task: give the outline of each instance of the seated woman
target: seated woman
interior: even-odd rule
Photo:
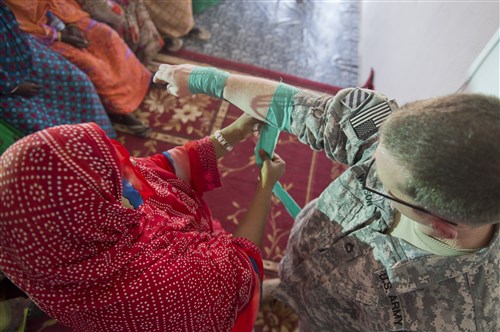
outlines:
[[[153,21],[161,35],[165,38],[166,45],[166,49],[172,52],[176,52],[182,48],[183,44],[181,37],[189,37],[200,40],[207,40],[211,37],[211,33],[203,28],[195,26],[195,22],[193,14],[193,5],[191,0],[179,1],[169,1],[143,0]]]
[[[27,293],[44,312],[76,331],[251,331],[258,310],[263,267],[259,249],[264,226],[271,203],[272,188],[284,171],[285,164],[277,155],[271,161],[264,153],[260,156],[265,160],[254,197],[234,236],[228,233],[215,221],[202,197],[203,192],[221,186],[216,159],[222,156],[235,144],[249,136],[257,120],[244,115],[216,134],[146,158],[131,158],[123,146],[112,140],[95,124],[66,125],[43,130],[19,140],[0,157],[0,268],[14,284]]]
[[[125,115],[129,114],[139,106],[148,91],[151,79],[151,73],[135,56],[118,34],[111,28],[105,24],[94,21],[81,8],[75,0],[35,0],[31,1],[19,0],[4,0],[14,13],[22,31],[32,34],[45,42],[53,50],[62,55],[88,75],[96,89],[106,110],[111,114]],[[62,31],[58,31],[47,23],[49,13],[59,18],[66,26]],[[127,122],[136,134],[143,134],[147,129],[138,120],[134,122]],[[120,120],[124,117],[115,117]],[[131,120],[129,116],[126,120]]]
[[[21,131],[14,136],[21,136],[56,125],[89,122],[95,122],[101,126],[109,136],[116,136],[111,123],[93,85],[84,73],[63,57],[37,41],[32,37],[20,31],[15,17],[4,3],[0,1],[0,117],[5,121],[3,125],[9,128],[3,128],[1,133]],[[4,143],[13,141],[13,135],[10,140],[2,138],[2,147],[0,153],[4,150]]]
[[[154,58],[162,48],[164,46],[164,42],[157,29],[151,19],[149,13],[142,0],[77,0],[84,10],[88,12],[95,20],[108,24],[120,34],[127,44],[143,64],[148,65]]]

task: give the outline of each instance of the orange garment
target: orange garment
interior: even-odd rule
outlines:
[[[103,104],[108,112],[120,114],[130,113],[139,106],[148,90],[151,79],[151,73],[135,56],[118,34],[108,26],[90,19],[89,14],[82,10],[78,3],[74,0],[5,0],[4,2],[10,7],[19,23],[21,30],[47,41],[52,49],[65,57],[88,75],[101,98]],[[90,46],[86,49],[80,49],[63,42],[50,42],[53,38],[53,31],[47,25],[47,11],[51,12],[65,23],[76,25],[83,34]]]

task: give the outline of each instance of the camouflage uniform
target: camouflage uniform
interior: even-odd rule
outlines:
[[[298,216],[292,230],[286,252],[280,267],[281,284],[275,291],[276,296],[296,309],[301,319],[301,329],[309,332],[336,331],[499,331],[500,277],[499,261],[500,257],[498,228],[490,245],[474,253],[455,257],[446,257],[430,254],[386,233],[393,221],[395,211],[385,199],[363,191],[361,182],[378,141],[377,127],[397,105],[385,97],[372,91],[359,89],[341,90],[335,97],[318,97],[302,91],[295,97],[290,131],[315,150],[324,150],[329,158],[351,166],[340,177],[330,184],[318,198],[307,205]]]

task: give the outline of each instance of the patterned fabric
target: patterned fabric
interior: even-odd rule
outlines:
[[[117,0],[113,1],[107,0],[78,0],[84,9],[96,20],[108,24],[116,30],[124,39],[131,49],[144,64],[148,65],[164,45],[164,42],[150,17],[149,13],[142,0]]]
[[[92,84],[86,75],[70,62],[29,36],[20,31],[14,16],[4,3],[0,1],[0,116],[16,128],[27,134],[56,125],[89,122],[95,122],[103,128],[108,135],[115,136],[111,123]],[[31,82],[40,85],[40,92],[36,95],[28,98],[9,93],[22,82]]]
[[[135,157],[144,157],[162,151],[166,151],[189,141],[202,138],[230,124],[241,114],[241,110],[225,101],[199,94],[188,98],[177,98],[171,95],[163,88],[152,86],[144,101],[135,115],[152,128],[152,132],[148,140],[129,134],[129,129],[124,126],[115,125],[118,130],[118,139]],[[227,231],[233,232],[237,227],[244,214],[246,207],[258,181],[258,170],[252,157],[257,138],[251,137],[238,145],[233,152],[219,159],[218,166],[223,186],[202,196],[210,207],[213,217],[218,219]],[[322,192],[325,187],[345,169],[345,165],[329,160],[324,153],[313,151],[306,145],[299,142],[297,137],[283,132],[280,136],[278,151],[285,160],[295,160],[287,165],[287,170],[281,179],[288,192],[303,206]],[[262,253],[265,270],[265,278],[275,278],[278,264],[283,255],[293,221],[278,200],[273,199],[271,209],[266,223],[262,246]],[[298,318],[293,309],[279,300],[262,302],[254,328],[255,332],[275,331],[286,332],[296,331]],[[259,75],[272,79],[282,77],[284,81],[295,86],[299,85],[310,90],[319,89],[314,83],[306,85],[299,79],[294,79],[283,73],[269,73],[264,70],[256,71],[256,67],[250,69],[245,64],[221,63],[225,60],[218,59],[221,68],[248,75]],[[70,332],[72,330],[46,316],[33,320],[28,320],[27,331]],[[183,54],[177,53],[160,62],[179,64],[188,62]],[[181,169],[189,169],[188,165],[176,164],[176,175],[182,178]],[[335,94],[339,87],[330,86],[327,91],[331,94]],[[214,58],[205,58],[202,63],[209,63]],[[214,219],[214,233],[217,224]]]
[[[183,1],[165,0],[160,1],[156,0],[144,0],[144,2],[154,23],[161,34],[165,37],[178,38],[187,35],[195,25],[193,14],[192,1],[188,0]]]
[[[235,324],[235,331],[250,331],[259,300],[259,279],[251,261],[256,263],[260,276],[263,269],[259,249],[246,239],[236,238],[221,230],[214,233],[210,211],[198,192],[220,185],[214,149],[209,138],[187,143],[184,147],[190,163],[192,177],[189,184],[176,176],[167,158],[162,153],[146,158],[131,158],[119,143],[109,140],[95,124],[57,126],[28,136],[13,145],[0,158],[0,266],[3,272],[48,314],[77,331],[230,331]],[[140,192],[145,201],[137,210],[126,208],[120,202],[122,191],[122,175]]]
[[[125,39],[132,49],[145,64],[149,64],[158,53],[164,47],[164,42],[152,20],[146,7],[142,0],[116,0],[123,6],[129,27]]]
[[[53,31],[46,28],[47,20],[46,15],[49,10],[66,24],[70,23],[77,26],[89,43],[89,47],[85,49],[80,49],[63,42],[54,42],[50,46],[53,50],[62,55],[88,75],[99,95],[104,106],[109,113],[125,114],[134,111],[142,101],[148,89],[152,74],[139,61],[118,34],[108,26],[90,19],[88,14],[82,10],[75,0],[36,0],[28,2],[24,0],[5,0],[6,4],[12,9],[23,31],[30,33],[49,42],[53,40]]]
[[[28,42],[24,36],[20,31],[14,15],[2,1],[0,1],[0,94],[8,94],[24,81],[31,70],[32,57]]]
[[[368,90],[361,90],[368,95],[361,108],[356,96],[361,96],[358,89],[347,89],[339,92],[335,97],[319,96],[305,92],[299,93],[295,98],[291,130],[303,142],[318,150],[324,150],[328,158],[351,165],[342,175],[330,184],[316,200],[308,204],[297,218],[292,230],[287,249],[280,267],[281,283],[275,294],[296,309],[301,321],[301,329],[307,331],[493,331],[499,330],[498,306],[500,302],[499,278],[500,240],[498,229],[489,247],[475,253],[452,257],[436,256],[413,246],[405,241],[386,234],[394,219],[395,211],[386,200],[363,191],[360,180],[365,174],[378,141],[378,134],[374,133],[361,141],[349,119],[376,105],[388,105],[394,110],[396,106],[383,96]],[[353,110],[345,104],[349,99],[358,106]]]

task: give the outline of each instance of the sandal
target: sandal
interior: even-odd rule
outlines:
[[[199,27],[195,27],[188,33],[188,37],[199,40],[204,41],[205,41],[211,38],[211,33],[207,30],[205,28]]]

